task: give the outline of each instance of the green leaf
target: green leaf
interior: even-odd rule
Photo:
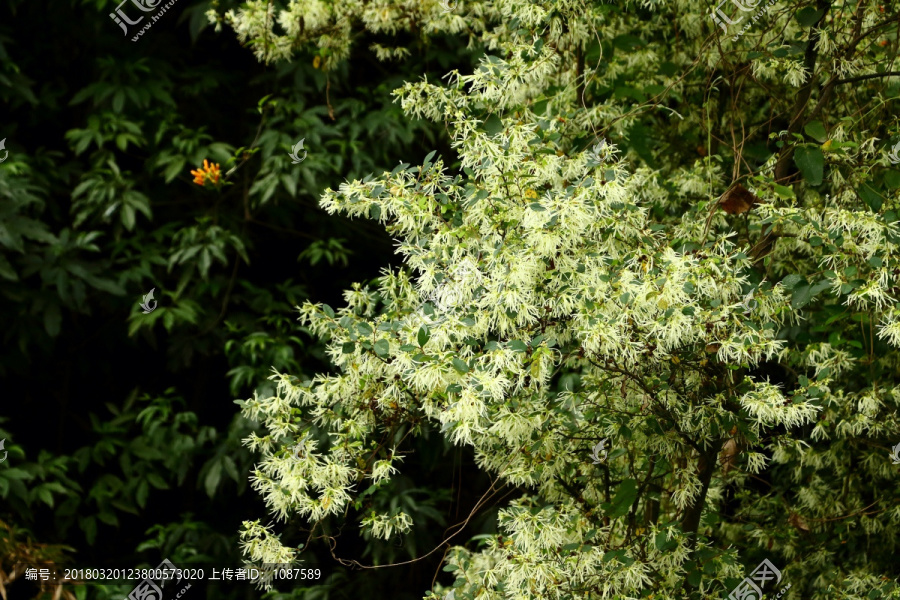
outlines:
[[[783,186],[778,184],[774,184],[774,189],[777,195],[784,199],[796,198],[795,194],[792,188],[787,186]]]
[[[803,281],[803,277],[796,274],[792,274],[785,277],[781,282],[784,288],[789,291],[793,289],[797,284]]]
[[[617,36],[613,41],[613,46],[618,49],[627,51],[631,51],[647,44],[640,38],[628,34]]]
[[[155,473],[150,473],[147,475],[147,479],[151,485],[158,489],[169,489],[169,486],[163,478],[159,474]]]
[[[884,180],[887,186],[891,189],[895,189],[900,188],[900,171],[892,170],[887,170],[884,174]]]
[[[51,491],[44,486],[41,486],[35,489],[36,496],[51,508],[55,507]]]
[[[381,357],[385,357],[389,355],[390,347],[389,341],[385,339],[381,339],[376,341],[374,345],[374,350],[377,356]]]
[[[280,179],[282,184],[292,198],[296,197],[297,189],[297,180],[292,176],[286,173],[282,173]]]
[[[794,288],[791,303],[792,308],[797,309],[803,308],[805,306],[811,301],[812,297],[811,288],[813,287],[809,284],[800,286]]]
[[[60,331],[62,318],[59,305],[55,303],[51,303],[47,307],[44,313],[44,323],[45,329],[50,337],[56,337]]]
[[[211,499],[214,495],[217,487],[221,479],[222,471],[222,463],[217,460],[211,467],[205,478],[204,483],[207,494]]]
[[[145,507],[147,498],[149,494],[149,484],[147,480],[142,480],[138,485],[136,492],[135,498],[137,503],[139,507],[143,509]]]
[[[323,303],[322,308],[322,309],[326,316],[330,318],[335,318],[335,313],[333,309],[328,305]]]
[[[814,297],[824,290],[832,287],[831,281],[827,280],[822,280],[817,283],[810,288],[810,296]]]
[[[811,6],[807,6],[796,13],[795,17],[802,27],[810,27],[817,22],[824,13],[824,9],[820,10],[817,10]]]
[[[795,150],[794,157],[794,161],[807,181],[810,185],[817,186],[822,183],[824,172],[824,155],[821,148],[813,146],[798,146]]]
[[[492,137],[500,133],[503,129],[503,125],[502,120],[495,114],[491,114],[486,120],[484,124],[484,129],[487,135]]]
[[[342,353],[345,354],[349,354],[354,352],[356,345],[354,342],[346,342],[342,344]]]
[[[417,336],[417,341],[420,348],[425,346],[430,338],[430,332],[427,326],[424,325],[420,327]]]
[[[654,541],[656,548],[661,552],[673,549],[678,545],[674,540],[667,540],[667,535],[666,531],[661,531],[656,534]]]
[[[106,511],[98,513],[97,518],[101,521],[112,526],[118,526],[118,520],[114,513]]]
[[[0,255],[0,276],[13,281],[18,281],[19,279],[18,275],[15,270],[12,266],[4,256]]]
[[[15,467],[3,469],[3,474],[5,478],[9,479],[22,480],[30,480],[34,478],[34,475],[22,469]]]
[[[97,529],[97,523],[94,517],[88,516],[90,517],[79,517],[79,526],[85,534],[86,539],[89,545],[93,545],[96,537]]]
[[[133,207],[129,205],[124,205],[122,211],[121,216],[122,222],[125,227],[129,232],[133,230],[135,225],[135,211]]]
[[[638,487],[636,479],[626,479],[620,484],[610,507],[606,515],[611,518],[615,518],[623,516],[628,513],[632,505],[637,498],[637,491]]]
[[[804,130],[808,135],[821,143],[825,142],[827,138],[827,133],[823,124],[819,121],[814,121],[805,125]]]
[[[623,99],[630,98],[638,102],[644,102],[647,98],[641,90],[631,86],[617,86],[614,91],[614,97]]]
[[[115,295],[120,296],[125,295],[126,291],[116,283],[110,280],[93,277],[84,279],[88,284],[97,289]]]
[[[869,207],[874,212],[879,212],[883,204],[883,197],[873,188],[867,183],[862,183],[857,190],[859,196]]]
[[[469,367],[467,363],[459,358],[455,356],[452,360],[452,364],[455,370],[461,374],[465,374],[469,371]]]
[[[231,457],[226,455],[223,459],[223,464],[226,472],[235,482],[239,482],[240,477],[238,472],[234,461]]]
[[[512,340],[509,344],[510,349],[511,349],[515,352],[527,352],[528,347],[523,341],[519,340]]]

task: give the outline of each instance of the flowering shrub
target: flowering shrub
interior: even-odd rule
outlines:
[[[312,522],[346,513],[401,468],[406,439],[434,427],[455,444],[473,447],[478,465],[497,479],[486,498],[507,484],[527,491],[499,512],[499,531],[482,549],[457,545],[446,557],[455,599],[724,597],[761,558],[774,555],[791,587],[786,598],[900,598],[895,560],[900,514],[900,491],[887,449],[900,434],[898,202],[899,172],[890,168],[879,140],[899,133],[883,98],[900,98],[899,78],[879,66],[888,56],[878,37],[897,41],[896,8],[782,0],[733,43],[697,4],[659,1],[614,5],[563,0],[531,3],[466,2],[449,14],[436,2],[293,2],[277,14],[267,2],[250,2],[226,18],[264,61],[285,59],[306,43],[328,51],[324,69],[349,56],[351,15],[375,33],[409,29],[430,35],[467,33],[488,50],[473,73],[450,72],[444,85],[409,81],[394,93],[409,117],[443,121],[459,156],[459,170],[431,154],[420,163],[325,191],[320,204],[328,212],[377,219],[396,240],[405,267],[384,273],[377,288],[353,286],[342,309],[308,303],[301,308],[302,321],[329,344],[329,355],[340,373],[303,382],[276,372],[277,394],[240,402],[245,415],[264,424],[268,434],[246,440],[262,457],[252,483],[279,519],[297,514]],[[243,540],[250,560],[279,563],[294,556],[273,530],[248,521]],[[388,538],[416,526],[407,513],[396,510],[360,518],[368,534]],[[591,460],[591,448],[608,437],[611,452],[601,464]],[[286,450],[300,435],[309,435],[299,459]]]

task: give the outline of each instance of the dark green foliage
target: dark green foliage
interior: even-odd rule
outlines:
[[[227,35],[216,35],[206,24],[207,3],[182,0],[135,44],[108,18],[116,3],[102,0],[54,8],[14,0],[0,14],[0,132],[10,156],[0,167],[0,361],[2,429],[9,457],[0,467],[0,518],[14,528],[0,540],[0,567],[29,542],[51,544],[32,556],[66,558],[84,566],[157,564],[165,557],[182,566],[199,561],[235,566],[242,562],[236,534],[241,520],[255,514],[257,499],[246,493],[254,458],[242,442],[256,425],[240,417],[232,399],[269,395],[271,370],[311,375],[328,367],[321,346],[296,324],[295,307],[308,299],[341,304],[340,292],[352,282],[371,280],[391,258],[391,240],[375,225],[326,215],[317,205],[321,190],[385,169],[445,144],[438,129],[405,119],[389,94],[404,80],[437,68],[435,78],[460,57],[461,42],[423,48],[399,70],[388,72],[365,49],[328,78],[307,59],[273,69],[260,67]],[[448,469],[446,481],[428,490],[403,487],[371,494],[377,506],[395,505],[438,524],[430,534],[410,536],[400,548],[384,542],[359,540],[357,558],[378,562],[408,560],[431,550],[441,538],[452,475]],[[220,164],[226,186],[195,185],[190,173],[206,160]],[[321,547],[305,560],[328,560],[331,583],[351,592],[360,583],[343,575]],[[79,597],[124,598],[133,586],[74,588]],[[423,449],[422,470],[440,470],[446,447]],[[308,158],[294,165],[287,153],[302,138]],[[154,287],[157,309],[144,315],[138,303]],[[391,581],[386,573],[366,581],[367,588]],[[235,597],[245,591],[217,588],[215,596]],[[298,545],[309,535],[297,529]]]

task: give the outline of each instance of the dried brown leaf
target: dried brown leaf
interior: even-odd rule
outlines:
[[[728,214],[742,214],[751,210],[753,206],[759,203],[760,199],[740,184],[736,184],[724,194],[720,204],[723,210]]]
[[[810,529],[807,523],[803,518],[803,517],[796,513],[791,513],[789,519],[789,523],[797,529],[804,532],[809,532]]]
[[[723,445],[722,457],[722,461],[724,464],[723,469],[726,475],[729,471],[729,470],[736,467],[736,458],[739,453],[739,450],[737,442],[735,438],[731,438]]]

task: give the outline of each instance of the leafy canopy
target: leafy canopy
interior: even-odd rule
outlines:
[[[477,549],[458,545],[446,557],[456,598],[722,598],[765,557],[782,570],[791,598],[900,598],[896,565],[900,496],[887,448],[900,440],[898,361],[900,311],[897,307],[899,172],[890,166],[885,140],[900,133],[890,104],[900,98],[899,77],[888,70],[898,45],[896,7],[869,2],[783,0],[744,15],[723,32],[701,4],[669,1],[611,4],[570,0],[462,2],[452,13],[434,2],[291,2],[281,11],[257,0],[224,17],[264,62],[288,59],[295,48],[314,43],[330,69],[349,56],[354,22],[378,34],[409,30],[423,36],[467,35],[487,51],[474,73],[449,72],[444,83],[407,82],[394,93],[408,117],[443,122],[459,157],[458,167],[431,153],[417,166],[406,165],[325,191],[320,205],[330,212],[375,219],[395,238],[404,266],[384,273],[376,289],[354,284],[342,309],[306,302],[301,320],[325,340],[338,373],[304,381],[276,372],[277,393],[240,402],[245,416],[263,423],[267,435],[248,437],[249,448],[263,452],[252,482],[278,520],[298,515],[314,524],[331,515],[355,516],[369,535],[387,538],[415,527],[403,510],[375,511],[367,497],[400,470],[410,439],[436,427],[453,443],[473,447],[478,465],[496,478],[486,499],[508,484],[526,492],[499,512],[500,532]],[[287,562],[296,555],[268,525],[245,523],[245,552],[254,561]],[[606,438],[612,452],[596,465],[590,449]],[[299,458],[287,450],[300,440]]]

